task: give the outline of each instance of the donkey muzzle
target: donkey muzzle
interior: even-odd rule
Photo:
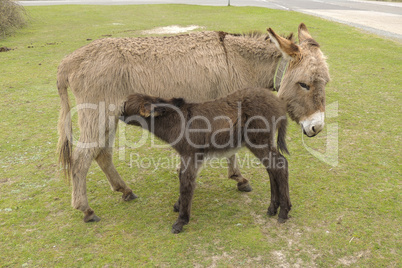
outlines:
[[[325,116],[324,112],[316,112],[300,122],[300,124],[304,134],[309,137],[313,137],[323,130],[325,124],[324,122]]]

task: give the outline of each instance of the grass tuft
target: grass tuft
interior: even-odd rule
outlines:
[[[26,16],[25,9],[21,5],[14,1],[8,0],[0,0],[0,39],[1,37],[5,38],[7,34],[13,33],[16,29],[23,27],[26,23]]]

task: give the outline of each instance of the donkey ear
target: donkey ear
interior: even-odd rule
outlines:
[[[304,23],[301,23],[298,28],[298,33],[299,43],[301,43],[306,40],[308,39],[312,39],[311,35],[310,35],[306,26]]]
[[[271,40],[273,41],[277,48],[281,51],[284,56],[288,58],[291,57],[291,58],[295,57],[300,53],[299,48],[298,46],[291,41],[278,35],[270,28],[267,29],[267,30]]]
[[[299,44],[303,42],[305,42],[311,47],[320,47],[320,45],[313,39],[309,33],[305,24],[303,23],[302,22],[299,26],[298,31]]]

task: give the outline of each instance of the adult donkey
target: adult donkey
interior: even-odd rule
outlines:
[[[72,177],[72,207],[83,211],[85,222],[100,220],[89,206],[86,191],[86,175],[93,159],[95,159],[107,177],[112,189],[123,193],[122,198],[126,201],[137,198],[121,178],[112,162],[112,149],[118,117],[121,112],[117,107],[132,93],[143,93],[164,98],[183,97],[190,102],[204,101],[217,98],[244,87],[263,87],[273,90],[279,90],[278,95],[287,105],[287,111],[292,120],[300,124],[305,134],[310,137],[315,135],[322,130],[324,125],[325,93],[324,88],[329,79],[328,67],[318,44],[310,35],[303,22],[298,29],[299,45],[295,44],[291,39],[278,36],[272,29],[268,29],[268,35],[234,35],[221,32],[202,32],[166,37],[124,38],[110,38],[97,40],[73,52],[64,59],[59,66],[57,77],[58,90],[61,100],[61,109],[58,128],[60,136],[58,146],[59,159],[65,169],[67,175]],[[67,88],[70,87],[76,99],[80,137],[74,149],[72,147],[72,133],[70,109]],[[237,181],[239,190],[251,191],[250,185],[237,168],[235,156],[228,158],[229,177]]]

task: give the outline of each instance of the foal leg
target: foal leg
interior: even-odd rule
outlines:
[[[173,210],[175,212],[179,212],[180,208],[180,196],[178,200],[175,204],[174,203]]]
[[[288,218],[288,214],[291,209],[291,204],[289,192],[288,173],[288,163],[285,157],[279,153],[271,151],[273,159],[271,167],[267,168],[270,178],[274,180],[276,184],[276,188],[278,192],[279,200],[280,211],[278,217],[278,223],[284,223]],[[268,215],[270,212],[268,209]]]
[[[179,208],[179,213],[178,218],[172,227],[172,233],[176,234],[181,232],[184,225],[188,224],[190,218],[190,214],[192,202],[195,186],[195,182],[198,170],[199,170],[200,166],[194,163],[194,159],[192,163],[190,163],[192,159],[191,158],[189,162],[182,158],[182,160],[189,164],[185,168],[182,161],[181,169],[179,176],[180,180],[180,195],[179,200],[176,204]]]
[[[113,147],[108,147],[106,148],[102,148],[99,154],[96,159],[97,162],[106,176],[113,191],[118,191],[122,193],[122,199],[125,201],[129,201],[135,199],[137,197],[121,178],[114,165],[112,159],[112,153]]]
[[[237,187],[239,191],[248,192],[252,191],[252,188],[249,183],[248,180],[243,177],[238,167],[237,162],[236,156],[235,154],[228,158],[227,157],[228,165],[228,177],[233,180],[237,181]]]
[[[288,213],[291,208],[291,204],[289,196],[288,173],[288,163],[285,157],[281,154],[267,148],[254,148],[250,146],[249,148],[256,157],[260,160],[267,170],[270,179],[271,191],[271,202],[267,212],[268,216],[272,216],[276,215],[278,207],[280,207],[280,211],[279,215],[278,222],[283,223],[288,219]]]
[[[94,150],[82,148],[75,148],[72,155],[72,206],[76,209],[81,210],[84,214],[83,222],[96,222],[100,220],[100,219],[89,206],[86,191],[86,176],[91,164],[94,157]]]
[[[237,164],[236,156],[235,154],[228,158],[227,157],[228,165],[228,177],[233,180],[237,181],[237,187],[239,191],[248,192],[252,191],[252,188],[249,183],[247,179],[246,179],[242,176]],[[174,204],[173,209],[174,212],[179,212],[180,210],[180,197],[177,202]]]
[[[275,216],[280,205],[278,189],[278,186],[275,180],[270,177],[274,176],[270,174],[268,170],[267,169],[270,179],[271,195],[271,201],[267,212],[268,216]]]

